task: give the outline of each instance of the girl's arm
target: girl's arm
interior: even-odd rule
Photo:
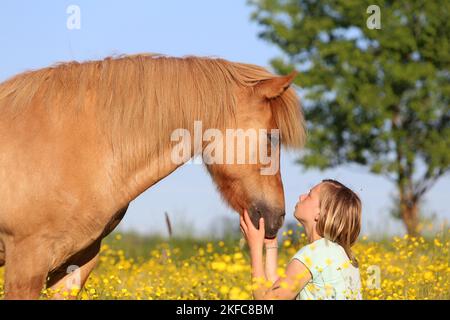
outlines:
[[[299,292],[311,279],[311,274],[304,264],[295,258],[289,264],[285,272],[286,277],[280,278],[273,284],[271,288],[267,290],[262,284],[253,288],[253,295],[255,299],[294,299]],[[253,279],[260,279],[267,282],[263,261],[263,245],[265,237],[264,219],[261,218],[259,222],[259,230],[254,226],[251,221],[245,209],[243,214],[240,218],[240,222],[241,229],[247,240],[249,246],[251,259],[252,273]],[[273,254],[272,257],[272,271],[273,269]]]
[[[266,248],[265,271],[266,277],[272,284],[275,283],[278,278],[277,272],[278,266],[278,245],[277,238],[273,239],[265,239],[264,243]]]
[[[298,260],[294,259],[288,265],[285,272],[285,276],[277,279],[270,289],[265,289],[261,288],[254,291],[254,298],[258,300],[293,300],[310,280],[311,280],[312,276],[310,272],[304,264]]]
[[[252,271],[252,280],[257,282],[261,281],[265,283],[267,280],[264,269],[263,258],[263,248],[258,246],[250,248],[251,263]],[[266,290],[264,286],[256,286],[253,290],[254,299],[259,300],[263,298]]]
[[[308,268],[303,263],[296,259],[294,259],[290,262],[285,271],[285,276],[281,277],[278,277],[276,272],[277,266],[277,248],[266,250],[266,265],[264,271],[263,254],[263,250],[262,245],[254,245],[250,247],[250,253],[252,272],[252,278],[258,285],[253,288],[253,296],[255,300],[291,300],[295,298],[307,283],[311,280],[312,276]],[[271,280],[272,286],[268,289],[264,284],[267,280]],[[268,247],[276,246],[273,244],[268,244],[269,240],[265,239],[264,244]]]

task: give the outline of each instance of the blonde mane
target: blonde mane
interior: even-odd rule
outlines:
[[[222,59],[190,56],[179,58],[160,55],[145,55],[141,54],[80,63],[70,62],[20,74],[0,84],[0,112],[4,115],[12,115],[17,116],[24,113],[33,102],[37,102],[53,112],[68,112],[85,108],[87,96],[93,98],[92,107],[98,108],[96,113],[103,127],[122,152],[135,152],[139,150],[147,156],[159,151],[170,142],[171,133],[177,128],[191,129],[195,120],[201,120],[204,128],[208,127],[221,129],[234,128],[233,123],[236,111],[236,101],[234,94],[236,86],[252,87],[259,82],[275,76],[260,66],[226,61]],[[306,132],[304,120],[298,99],[294,89],[290,88],[277,98],[271,100],[273,116],[281,134],[282,146],[289,148],[300,148],[304,143]]]

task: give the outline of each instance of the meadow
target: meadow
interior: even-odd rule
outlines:
[[[126,234],[114,233],[103,242],[99,264],[89,278],[85,287],[78,296],[79,299],[252,299],[252,288],[248,250],[244,242],[235,238],[220,240],[197,239],[190,237],[179,238],[145,237],[130,233]],[[414,238],[409,236],[371,239],[363,235],[353,249],[359,261],[363,287],[363,299],[450,299],[450,268],[449,264],[450,230],[447,229],[431,236]],[[284,231],[280,238],[279,261],[279,275],[283,276],[283,270],[292,255],[302,246],[306,244],[305,234],[300,229]],[[3,280],[4,268],[0,268],[0,298],[4,295]],[[55,293],[43,290],[41,297],[45,300]],[[77,289],[63,294],[68,298],[77,294]]]

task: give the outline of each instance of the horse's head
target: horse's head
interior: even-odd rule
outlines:
[[[266,238],[274,238],[284,222],[285,208],[284,192],[279,168],[280,154],[280,145],[285,138],[298,143],[304,138],[303,121],[298,100],[293,89],[289,88],[295,74],[271,78],[260,81],[255,85],[237,89],[236,102],[235,128],[228,128],[236,135],[230,140],[230,135],[223,133],[224,140],[223,152],[234,155],[224,163],[213,163],[207,164],[208,170],[212,176],[222,196],[237,213],[242,214],[245,208],[248,212],[254,225],[259,228],[259,218],[263,217],[265,221],[265,232]],[[238,140],[242,137],[243,133],[245,143],[239,144]],[[245,164],[238,160],[239,156],[245,157]],[[286,108],[289,110],[276,110],[276,108]],[[249,161],[253,155],[256,161]],[[261,157],[267,151],[265,159]],[[300,137],[291,137],[296,134]]]

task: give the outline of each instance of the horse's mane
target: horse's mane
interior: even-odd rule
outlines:
[[[222,59],[190,56],[180,58],[151,54],[123,56],[96,61],[64,63],[34,71],[22,73],[0,84],[0,114],[11,113],[17,114],[23,112],[37,99],[39,103],[44,103],[49,109],[59,107],[52,112],[68,112],[70,107],[75,110],[86,107],[86,97],[93,97],[94,101],[90,107],[100,108],[97,113],[103,126],[115,134],[117,139],[139,138],[143,141],[120,141],[121,148],[135,148],[137,144],[153,145],[156,150],[142,150],[148,155],[158,150],[167,144],[174,129],[179,128],[191,129],[195,120],[202,120],[204,130],[207,127],[223,129],[234,120],[236,109],[234,90],[237,86],[251,87],[263,80],[272,78],[275,76],[263,68],[255,65],[231,62]],[[303,145],[306,133],[304,120],[297,96],[294,89],[290,88],[279,97],[271,100],[273,116],[280,131],[282,145],[289,148],[298,148]]]

